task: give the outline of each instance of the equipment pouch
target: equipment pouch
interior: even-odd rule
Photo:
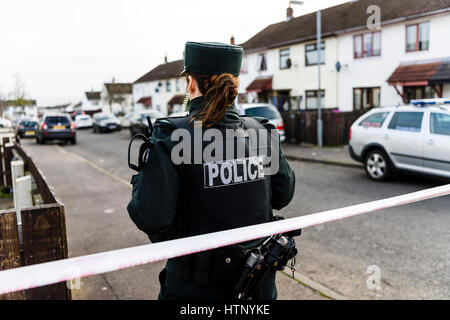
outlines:
[[[211,270],[213,270],[212,278],[215,285],[226,288],[233,289],[235,284],[239,279],[240,273],[245,263],[245,257],[246,257],[244,249],[240,246],[236,245],[226,247],[217,249],[214,250],[213,268],[212,266]]]

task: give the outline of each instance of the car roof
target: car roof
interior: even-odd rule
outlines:
[[[69,118],[70,116],[68,114],[62,113],[47,113],[43,116],[44,118],[49,117],[65,117]]]
[[[450,106],[444,105],[427,105],[423,106],[417,105],[401,105],[399,106],[392,106],[375,108],[371,110],[372,112],[383,111],[415,111],[413,112],[422,111],[427,111],[425,110],[434,111],[441,111],[450,112]]]

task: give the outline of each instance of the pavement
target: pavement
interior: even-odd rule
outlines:
[[[282,147],[284,153],[287,159],[294,160],[327,164],[350,167],[361,168],[362,164],[353,160],[350,156],[348,150],[348,146],[334,147],[328,147],[320,148],[314,145],[308,144],[284,144]]]
[[[305,229],[297,241],[299,251],[295,281],[280,272],[277,278],[280,299],[448,299],[450,295],[450,236],[448,229],[450,222],[450,197],[442,197],[406,206],[394,208]],[[59,146],[55,144],[40,146],[31,141],[23,142],[54,187],[66,206],[69,249],[70,257],[148,243],[147,237],[133,225],[126,212],[126,205],[131,195],[129,181],[132,171],[128,169],[126,156],[129,137],[126,131],[110,134],[93,134],[88,131],[78,131],[78,145]],[[296,175],[296,191],[292,202],[285,208],[277,213],[289,218],[390,197],[442,185],[442,181],[411,175],[400,175],[387,183],[379,183],[368,180],[362,167],[316,163],[309,159],[304,161],[289,161]],[[156,276],[162,267],[161,263],[133,268],[84,279],[84,285],[73,293],[75,299],[155,299],[159,288]],[[320,157],[314,147],[302,146],[300,150],[289,149],[297,146],[282,145],[286,154],[297,152],[303,157],[308,153],[313,157]],[[374,267],[379,269],[380,288],[372,288],[367,285]],[[330,154],[346,155],[345,148],[323,148]]]

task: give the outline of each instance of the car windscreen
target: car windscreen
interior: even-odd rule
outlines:
[[[269,119],[279,119],[280,117],[275,109],[270,107],[251,107],[253,108],[249,108],[245,109],[245,111],[246,115],[266,118]]]
[[[68,117],[62,116],[49,116],[45,118],[45,122],[49,125],[54,125],[59,123],[63,124],[67,124],[71,122],[70,121]]]

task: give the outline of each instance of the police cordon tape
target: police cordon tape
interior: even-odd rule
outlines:
[[[354,216],[384,209],[408,204],[438,197],[450,195],[450,184],[443,186],[348,207],[331,210],[294,218],[239,228],[169,241],[110,251],[39,264],[7,270],[0,272],[0,294],[4,294],[70,280],[96,275],[181,256],[244,242],[273,235],[313,226]]]

